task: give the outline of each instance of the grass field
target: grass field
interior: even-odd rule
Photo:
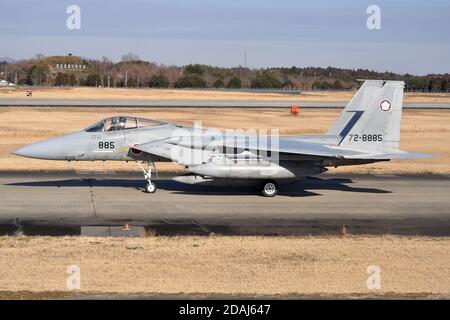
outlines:
[[[230,237],[202,237],[93,238],[67,237],[62,238],[44,237],[0,237],[0,295],[7,297],[6,292],[67,292],[67,266],[79,265],[81,273],[81,293],[194,294],[306,295],[431,295],[450,296],[450,238],[406,237],[384,236],[380,237]],[[381,290],[367,289],[368,267],[373,264],[381,268]]]
[[[281,100],[290,101],[298,103],[310,101],[349,101],[355,92],[353,91],[315,91],[303,92],[299,95],[290,95],[278,93],[270,93],[252,92],[201,90],[161,89],[139,89],[107,88],[31,88],[33,92],[33,98],[50,99],[85,99],[91,98],[102,99],[135,99],[139,100],[144,99],[171,100],[193,99],[202,100],[247,100],[251,101],[256,100],[268,101],[273,100]],[[405,102],[450,102],[450,93],[405,93]],[[0,88],[0,98],[26,98],[25,92],[29,88],[18,88],[13,89],[9,88]]]
[[[129,108],[59,108],[55,107],[29,108],[25,107],[21,108],[8,107],[0,109],[0,171],[41,171],[68,170],[67,163],[23,158],[13,155],[13,151],[24,145],[58,135],[64,134],[84,128],[102,118],[116,114],[132,115],[165,120],[182,124],[192,125],[194,120],[203,120],[203,127],[241,129],[278,128],[281,135],[311,134],[325,133],[341,111],[337,109],[302,109],[299,117],[290,117],[288,109],[190,109],[176,108],[167,110],[161,109]],[[410,151],[438,154],[432,159],[393,161],[360,166],[332,168],[332,172],[373,173],[450,173],[450,110],[405,110],[401,134],[401,148]],[[100,162],[81,162],[73,164],[72,169],[134,171],[138,170],[134,163],[110,162],[104,164]],[[157,165],[159,170],[181,170],[177,165],[162,163]]]

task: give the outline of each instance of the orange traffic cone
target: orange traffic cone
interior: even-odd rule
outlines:
[[[129,226],[129,224],[125,224],[124,229],[123,227],[123,231],[130,231],[131,230]]]

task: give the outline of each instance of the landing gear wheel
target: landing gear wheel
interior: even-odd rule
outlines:
[[[155,193],[157,189],[156,184],[151,181],[152,173],[152,165],[154,168],[154,170],[158,178],[158,175],[156,171],[156,168],[153,162],[151,164],[149,161],[148,166],[148,170],[145,170],[143,166],[138,162],[137,162],[144,174],[144,178],[146,179],[147,183],[145,187],[145,192],[148,193]]]
[[[145,188],[145,191],[148,193],[155,193],[157,189],[156,185],[152,182],[151,182],[147,183],[147,184]]]
[[[272,180],[268,180],[263,183],[261,187],[261,192],[263,196],[268,197],[274,197],[278,192],[278,188],[277,184],[273,181]]]

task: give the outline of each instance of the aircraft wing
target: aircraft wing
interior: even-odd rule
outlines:
[[[307,142],[289,139],[280,138],[278,145],[261,147],[256,148],[256,150],[267,152],[274,152],[304,156],[310,156],[324,158],[357,159],[368,159],[379,160],[400,159],[427,158],[434,156],[432,155],[399,151],[384,153],[364,152],[364,151],[344,149],[339,147],[315,142]],[[209,158],[212,149],[218,145],[210,145],[206,148],[198,145],[186,145],[182,143],[178,143],[172,138],[150,142],[134,146],[134,148],[157,156],[169,159],[180,164],[187,165],[197,164]],[[249,140],[237,139],[235,143],[231,144],[220,145],[231,149],[235,146],[240,149],[244,149],[253,143]],[[194,147],[196,152],[200,154],[197,156],[198,161],[193,161],[192,151]]]
[[[366,151],[345,149],[338,146],[328,145],[322,143],[310,142],[301,142],[293,140],[280,138],[279,147],[275,150],[271,149],[280,153],[314,156],[329,158],[358,159],[388,160],[395,159],[420,159],[431,158],[436,156],[432,154],[416,153],[406,152],[401,150],[397,150],[386,152],[370,152]]]
[[[279,146],[261,147],[256,148],[257,150],[292,154],[327,157],[339,157],[354,156],[360,153],[352,151],[336,149],[319,143],[290,141],[280,140]],[[191,149],[191,145],[186,145],[182,143],[178,143],[171,139],[165,139],[163,140],[155,141],[137,145],[132,148],[143,151],[151,154],[170,159],[173,155],[173,147]],[[244,141],[238,140],[235,146],[240,149],[245,149],[245,145]],[[220,146],[228,147],[231,151],[235,144],[221,144]],[[199,151],[203,149],[202,146],[193,145],[193,147]],[[210,145],[206,150],[210,151],[218,145]],[[250,149],[254,150],[256,149],[252,148]]]
[[[360,159],[376,160],[411,159],[422,159],[435,157],[433,154],[413,153],[397,150],[386,152],[370,152],[358,150],[354,150],[346,149],[336,146],[312,142],[302,142],[290,140],[291,139],[284,140],[280,137],[279,148],[270,148],[272,152],[301,155],[314,156],[326,158]]]

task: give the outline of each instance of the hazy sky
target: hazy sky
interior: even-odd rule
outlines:
[[[104,55],[118,61],[124,53],[134,52],[144,59],[166,64],[200,63],[227,66],[244,65],[244,52],[247,51],[247,64],[251,67],[284,66],[330,66],[370,69],[418,74],[450,72],[450,2],[442,0],[392,0],[388,1],[364,0],[318,0],[312,1],[290,0],[188,0],[162,0],[158,1],[128,0],[0,0],[0,57],[26,58],[41,53],[48,55],[72,53],[78,55],[97,58]],[[381,7],[381,30],[369,30],[366,25],[367,16],[366,9],[371,3]],[[81,9],[81,30],[69,30],[66,26],[67,15],[66,10],[69,5],[78,5]]]

